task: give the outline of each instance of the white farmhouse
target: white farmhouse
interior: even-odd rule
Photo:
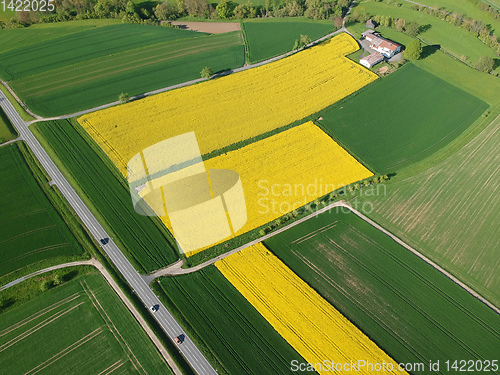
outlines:
[[[383,54],[385,57],[390,58],[401,51],[401,47],[400,45],[382,37],[374,32],[373,30],[368,30],[362,34],[366,40],[370,41],[370,48]]]

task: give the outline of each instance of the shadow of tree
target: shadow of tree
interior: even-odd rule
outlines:
[[[70,272],[69,272],[63,275],[62,280],[65,282],[69,281],[78,276],[79,272],[75,270]]]
[[[430,24],[425,24],[427,25],[423,25],[419,26],[419,33],[423,33],[431,29],[432,27],[432,25]]]
[[[423,59],[424,59],[430,56],[440,49],[441,47],[442,46],[435,44],[437,45],[429,45],[423,46],[422,52],[420,58]]]
[[[499,66],[500,68],[500,59],[498,58],[494,58],[493,70],[496,70]]]

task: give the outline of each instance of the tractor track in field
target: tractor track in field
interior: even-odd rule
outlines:
[[[250,246],[254,245],[274,236],[316,216],[321,213],[328,211],[336,207],[341,207],[347,209],[360,218],[377,229],[414,254],[438,271],[450,279],[469,293],[500,315],[500,309],[492,303],[447,271],[421,253],[375,222],[360,212],[344,201],[340,201],[329,205],[298,220],[288,225],[239,247],[193,267],[187,268],[182,268],[183,261],[181,260],[165,268],[150,274],[142,277],[147,283],[151,283],[155,278],[163,276],[172,276],[192,273],[202,269],[216,262],[242,250]]]
[[[91,265],[98,269],[101,274],[130,311],[157,348],[161,355],[171,368],[175,375],[181,375],[180,371],[175,364],[168,353],[155,334],[149,327],[144,319],[128,299],[109,273],[99,261],[95,259],[89,259],[91,260],[78,261],[51,266],[19,278],[0,287],[0,291],[4,290],[32,277],[58,269],[76,266]]]

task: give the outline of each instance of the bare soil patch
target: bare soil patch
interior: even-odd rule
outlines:
[[[234,22],[229,23],[213,22],[194,22],[174,21],[169,22],[173,25],[179,26],[183,29],[201,32],[216,34],[224,33],[241,30],[240,23]]]

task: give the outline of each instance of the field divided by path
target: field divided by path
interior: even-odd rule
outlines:
[[[86,197],[86,202],[95,207],[98,213],[117,236],[114,240],[122,243],[125,253],[139,271],[148,272],[164,267],[178,259],[177,253],[166,238],[166,229],[160,230],[149,217],[138,215],[134,210],[128,188],[128,184],[109,161],[105,162],[107,158],[84,131],[77,124],[73,124],[68,120],[57,120],[32,125],[44,146],[55,159],[60,161],[60,168],[67,173],[67,177]]]
[[[498,117],[465,147],[444,161],[414,176],[387,185],[387,195],[375,196],[361,196],[361,200],[372,202],[376,209],[368,216],[434,261],[496,305],[500,307],[500,261],[498,255],[500,244],[498,225],[500,221],[499,196],[500,177],[498,145],[500,141],[500,119]]]
[[[252,63],[264,60],[288,52],[292,50],[295,42],[302,35],[308,35],[313,41],[332,32],[334,28],[331,21],[313,21],[306,18],[301,18],[292,17],[290,18],[258,19],[245,20],[242,25],[246,42],[248,63]]]
[[[11,85],[33,111],[43,115],[70,113],[117,100],[119,92],[125,92],[132,96],[198,78],[202,69],[206,66],[218,71],[240,67],[244,62],[244,49],[240,32],[231,33],[178,40],[156,44],[98,58],[45,72],[13,81]]]
[[[112,373],[115,369],[119,373],[130,373],[149,374],[154,373],[171,374],[170,370],[145,333],[103,278],[98,274],[88,274],[53,289],[2,315],[0,322],[0,360],[2,364],[2,371],[9,374],[66,373],[91,374]]]
[[[383,174],[396,171],[430,156],[452,141],[468,128],[488,107],[485,102],[446,82],[412,64],[407,64],[391,75],[375,82],[344,100],[338,102],[314,115],[314,119],[323,118],[317,122],[352,154],[374,170]]]
[[[265,245],[306,282],[334,306],[398,363],[414,363],[459,358],[467,360],[495,358],[496,344],[500,338],[499,326],[500,318],[496,313],[441,273],[381,232],[350,212],[346,213],[340,208],[335,208],[331,213],[327,212],[296,226],[265,241]]]
[[[260,374],[264,375],[291,374],[290,364],[293,359],[301,363],[305,361],[273,328],[259,313],[226,279],[214,266],[209,266],[200,271],[188,275],[160,278],[161,293],[160,297],[165,304],[174,314],[178,320],[192,337],[190,332],[194,332],[199,342],[204,344],[212,357],[227,374]],[[299,372],[305,374],[312,372]]]
[[[26,162],[17,143],[0,147],[0,158],[2,162],[0,166],[0,188],[2,192],[0,196],[0,247],[1,251],[0,276],[4,275],[30,265],[48,260],[66,259],[83,254],[83,249],[47,197],[36,180]]]
[[[140,151],[160,141],[195,130],[201,153],[205,154],[274,130],[301,119],[343,98],[376,79],[376,75],[345,57],[359,48],[357,42],[347,34],[343,33],[323,43],[283,59],[251,69],[186,87],[170,91],[119,106],[84,115],[77,120],[106,153],[124,175],[128,161]]]
[[[234,32],[221,35],[210,35],[193,31],[142,25],[124,24],[95,28],[70,34],[10,50],[0,54],[0,77],[7,81],[22,100],[36,113],[46,117],[71,113],[90,108],[117,100],[120,92],[125,92],[132,96],[198,78],[203,67],[210,66],[215,72],[240,67],[244,64],[244,51],[243,38],[240,32]]]

